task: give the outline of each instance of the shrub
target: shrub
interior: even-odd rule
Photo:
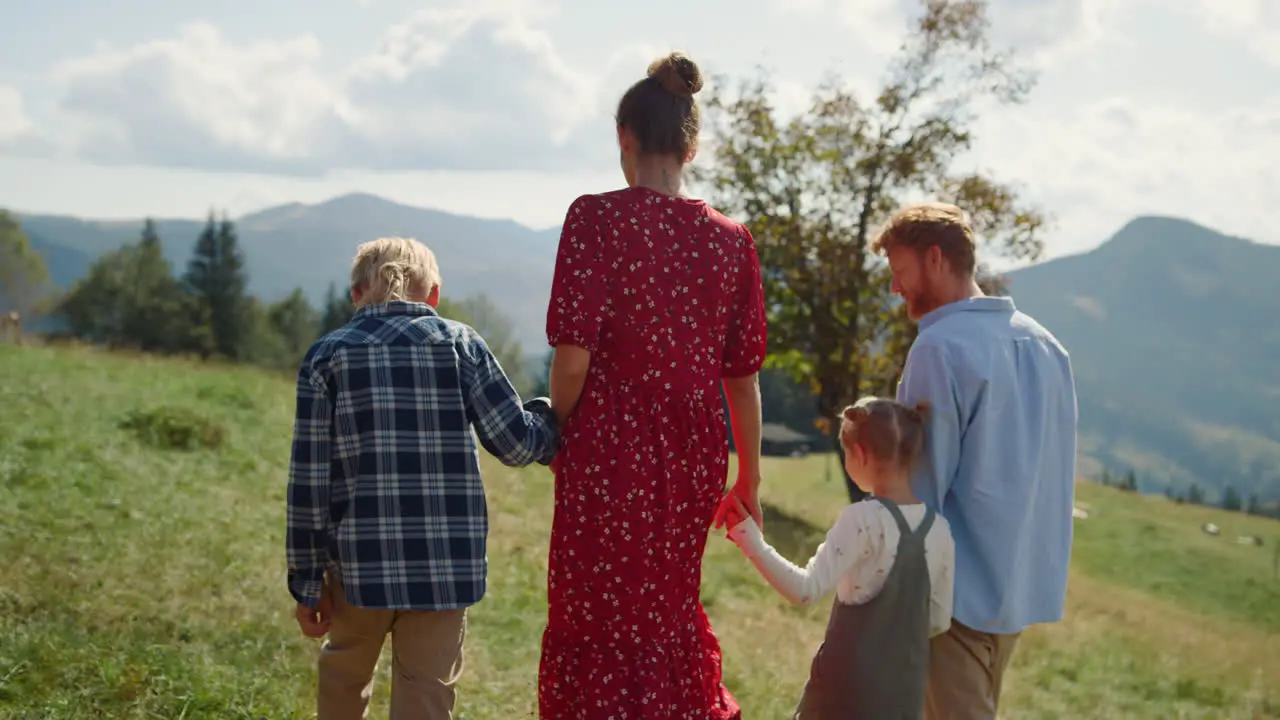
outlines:
[[[130,411],[121,422],[119,427],[133,432],[142,443],[161,449],[189,451],[203,448],[212,450],[220,448],[226,436],[226,430],[221,424],[213,422],[191,410],[183,408],[165,406],[151,409]]]

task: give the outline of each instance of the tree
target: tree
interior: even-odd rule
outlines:
[[[523,395],[528,395],[533,385],[527,369],[527,363],[522,345],[516,338],[514,324],[492,301],[488,296],[483,293],[466,298],[456,305],[456,310],[442,301],[440,312],[443,316],[452,318],[469,324],[482,336],[515,388]]]
[[[1186,500],[1188,504],[1197,505],[1204,505],[1204,495],[1202,490],[1194,481],[1188,488]]]
[[[248,335],[247,279],[242,255],[233,223],[224,217],[219,223],[211,211],[204,229],[196,243],[185,278],[188,288],[198,300],[193,321],[198,322],[206,321],[212,341],[211,348],[199,348],[203,355],[209,350],[230,359],[242,359],[244,349],[241,344]]]
[[[1262,515],[1262,510],[1259,498],[1256,493],[1251,493],[1248,500],[1246,508],[1246,512],[1251,515]]]
[[[188,323],[190,304],[182,286],[173,276],[171,267],[163,255],[160,241],[153,222],[146,220],[139,242],[126,245],[101,257],[92,264],[88,273],[60,301],[57,311],[66,321],[72,334],[90,341],[116,347],[128,347],[150,352],[174,352],[187,349],[201,341],[205,329]]]
[[[1032,76],[1013,67],[1007,56],[990,49],[985,1],[929,0],[890,66],[877,97],[867,103],[832,80],[818,90],[807,113],[780,122],[770,101],[770,86],[763,76],[742,84],[735,98],[716,94],[708,104],[713,160],[695,171],[695,181],[706,186],[721,209],[747,223],[756,239],[766,292],[770,333],[769,364],[813,385],[819,418],[833,418],[841,407],[865,393],[891,394],[916,331],[891,291],[887,266],[867,248],[874,228],[899,206],[918,196],[943,198],[965,207],[982,242],[981,253],[1031,260],[1041,253],[1044,216],[1020,202],[1015,190],[981,174],[955,172],[952,162],[972,145],[975,104],[988,98],[1007,103],[1022,102],[1032,85]],[[846,478],[851,499],[864,495]],[[999,284],[983,274],[988,287]],[[838,433],[830,435],[839,452]]]
[[[115,251],[107,253],[94,261],[85,277],[78,281],[60,301],[55,312],[65,320],[70,331],[74,336],[93,343],[115,346],[127,344],[125,332],[127,311],[125,299],[129,297],[132,268],[137,250],[132,246],[126,246]]]
[[[320,336],[325,335],[341,327],[351,320],[354,315],[355,309],[351,301],[350,294],[346,292],[339,295],[336,289],[336,284],[331,282],[328,288],[321,314]]]
[[[537,376],[533,379],[530,391],[531,396],[538,397],[547,397],[550,393],[550,375],[551,367],[554,356],[554,350],[548,350],[545,355],[541,368]]]
[[[0,311],[16,311],[24,314],[40,306],[47,300],[52,287],[47,268],[41,255],[32,249],[28,237],[15,218],[6,211],[0,209]]]
[[[124,343],[148,352],[164,352],[176,350],[185,344],[183,340],[186,330],[182,315],[185,304],[182,285],[173,277],[171,266],[164,256],[160,239],[154,223],[151,219],[146,219],[138,245],[130,250],[125,270],[125,284],[121,314],[122,333]]]
[[[1127,492],[1138,492],[1139,486],[1135,471],[1129,468],[1120,484],[1120,489],[1121,489]]]
[[[1225,510],[1239,512],[1242,508],[1243,504],[1240,496],[1234,487],[1227,486],[1224,491],[1221,502],[1221,507]]]
[[[291,365],[299,362],[319,335],[321,317],[311,306],[301,288],[297,288],[285,299],[269,307],[267,315],[271,328],[282,339],[284,348],[291,358]]]

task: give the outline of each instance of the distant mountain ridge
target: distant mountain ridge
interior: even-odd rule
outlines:
[[[1080,394],[1082,474],[1095,474],[1103,463],[1118,471],[1133,467],[1147,489],[1158,490],[1166,482],[1182,489],[1196,481],[1212,501],[1229,485],[1245,496],[1255,491],[1264,499],[1280,499],[1280,330],[1275,321],[1280,314],[1280,248],[1226,236],[1190,221],[1164,217],[1138,217],[1093,251],[1053,260],[1009,273],[1010,292],[1018,306],[1046,325],[1071,352]],[[356,243],[393,233],[418,238],[434,248],[442,268],[445,295],[458,298],[484,291],[511,317],[528,352],[540,352],[545,345],[543,332],[559,229],[534,230],[510,221],[479,219],[398,204],[372,195],[354,194],[311,205],[291,203],[249,214],[236,220],[250,273],[250,291],[266,300],[277,299],[299,286],[317,300],[331,281],[344,281]],[[142,221],[89,221],[57,216],[21,216],[21,222],[59,285],[66,287],[84,275],[94,258],[140,236]],[[181,273],[204,220],[162,220],[157,223],[167,256]]]
[[[1280,345],[1280,286],[1280,248],[1226,236],[1189,221],[1163,217],[1138,217],[1092,252],[1050,261],[1011,273],[1009,290],[1018,306],[1047,326],[1068,348],[1076,371],[1081,417],[1081,447],[1086,472],[1096,471],[1098,462],[1114,468],[1135,468],[1141,481],[1170,483],[1182,489],[1196,482],[1214,499],[1229,485],[1243,494],[1256,491],[1264,498],[1280,498]]]
[[[431,246],[442,269],[445,295],[459,298],[483,292],[513,318],[523,343],[532,350],[545,345],[543,330],[559,230],[533,230],[508,220],[487,220],[408,206],[367,194],[349,194],[310,206],[294,202],[234,218],[249,269],[250,293],[267,300],[277,300],[299,286],[317,302],[332,281],[343,289],[357,243],[389,235],[413,236]],[[90,264],[102,254],[139,238],[143,221],[98,221],[46,215],[23,215],[19,218],[35,249],[45,256],[53,281],[64,289],[86,274]],[[177,273],[182,273],[205,220],[162,219],[155,221],[165,253]]]

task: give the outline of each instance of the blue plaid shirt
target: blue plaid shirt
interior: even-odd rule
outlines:
[[[288,492],[287,537],[288,587],[297,602],[314,607],[320,599],[325,571],[338,572],[349,604],[370,608],[436,610],[464,608],[479,601],[485,593],[487,510],[475,438],[508,467],[550,462],[558,444],[555,423],[544,400],[524,405],[483,339],[469,326],[440,317],[426,304],[393,302],[361,308],[347,325],[321,338],[306,354],[298,376],[297,403]]]

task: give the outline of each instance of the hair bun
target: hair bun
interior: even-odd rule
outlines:
[[[702,89],[703,85],[702,73],[696,63],[682,52],[673,52],[652,62],[648,69],[647,75],[657,80],[665,90],[677,96],[691,97]]]

